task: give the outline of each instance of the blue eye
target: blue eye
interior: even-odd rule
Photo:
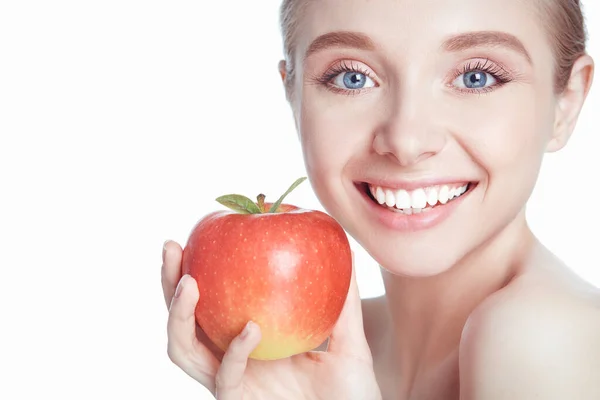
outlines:
[[[374,82],[366,74],[354,71],[349,71],[347,72],[343,72],[336,76],[332,83],[337,86],[342,88],[347,89],[353,90],[362,89],[366,87],[371,87],[375,86]]]
[[[484,71],[478,70],[473,70],[460,75],[455,81],[454,84],[460,88],[473,89],[482,89],[490,86],[496,84],[496,79],[491,74]]]

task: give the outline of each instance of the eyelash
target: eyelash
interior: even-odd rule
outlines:
[[[375,82],[375,79],[371,75],[370,71],[354,63],[347,64],[346,60],[332,67],[321,76],[316,77],[315,81],[333,92],[349,95],[357,95],[370,88],[364,89],[345,89],[332,85],[332,80],[342,73],[353,72],[363,74],[371,79]]]
[[[481,94],[488,93],[496,89],[513,80],[512,74],[501,66],[492,62],[492,61],[486,59],[484,60],[480,60],[472,61],[457,69],[453,75],[449,86],[451,86],[455,79],[462,75],[470,72],[479,71],[487,73],[493,77],[497,82],[493,85],[478,89],[466,88],[453,88],[465,93],[470,93]]]
[[[483,94],[494,90],[513,80],[512,74],[502,67],[487,59],[472,61],[457,69],[453,72],[451,83],[447,86],[452,86],[452,82],[462,75],[474,71],[481,71],[489,74],[497,81],[493,85],[478,89],[464,88],[453,88],[461,92],[466,93]],[[329,90],[338,93],[349,95],[357,95],[370,88],[364,89],[345,89],[332,85],[332,80],[342,73],[354,72],[363,74],[371,79],[375,82],[369,70],[351,62],[343,61],[327,70],[322,76],[316,76],[313,80],[324,86]]]

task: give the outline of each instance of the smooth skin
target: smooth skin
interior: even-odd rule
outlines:
[[[222,397],[276,399],[279,390],[292,388],[281,399],[319,399],[462,400],[600,399],[600,291],[577,276],[538,241],[527,225],[525,207],[536,181],[544,154],[562,149],[570,138],[593,80],[594,62],[587,54],[576,61],[565,91],[554,91],[554,55],[535,0],[482,0],[324,0],[309,3],[302,15],[295,39],[295,79],[286,90],[292,108],[311,186],[326,210],[380,264],[386,295],[359,303],[355,282],[335,335],[354,337],[353,345],[332,346],[318,357],[328,359],[316,375],[313,355],[267,364],[249,362],[245,374],[239,375],[259,333],[252,330],[248,340],[232,346],[230,361],[238,368],[221,365],[195,340],[193,314],[197,293],[186,280],[181,296],[172,303],[169,326],[169,353],[175,364],[213,391],[217,374]],[[390,228],[374,216],[373,206],[355,184],[385,179],[402,183],[418,183],[434,178],[467,180],[477,184],[443,222],[425,230],[408,232]],[[180,275],[180,247],[170,241],[163,270],[165,297],[168,304]],[[508,42],[448,47],[458,35],[493,32],[516,38],[528,55]],[[307,55],[311,42],[330,32],[351,32],[369,40],[334,46],[321,46]],[[474,72],[487,78],[485,86],[467,89],[463,77]],[[348,71],[366,85],[356,89],[342,79]],[[290,66],[282,62],[279,70],[285,82]],[[361,357],[340,357],[360,349]]]

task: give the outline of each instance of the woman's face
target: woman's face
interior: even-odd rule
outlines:
[[[523,208],[534,186],[543,155],[550,144],[553,133],[557,100],[553,92],[553,56],[539,17],[531,1],[515,0],[490,1],[472,0],[321,0],[310,4],[301,17],[296,43],[296,80],[292,99],[308,174],[315,191],[326,210],[385,268],[394,273],[415,276],[431,275],[444,271],[509,224]]]

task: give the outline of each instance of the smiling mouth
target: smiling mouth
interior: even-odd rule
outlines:
[[[360,189],[366,193],[367,197],[380,206],[394,212],[409,215],[424,213],[436,208],[444,206],[469,193],[477,186],[477,182],[460,183],[439,185],[422,188],[418,188],[413,190],[395,189],[364,183],[358,185]]]

